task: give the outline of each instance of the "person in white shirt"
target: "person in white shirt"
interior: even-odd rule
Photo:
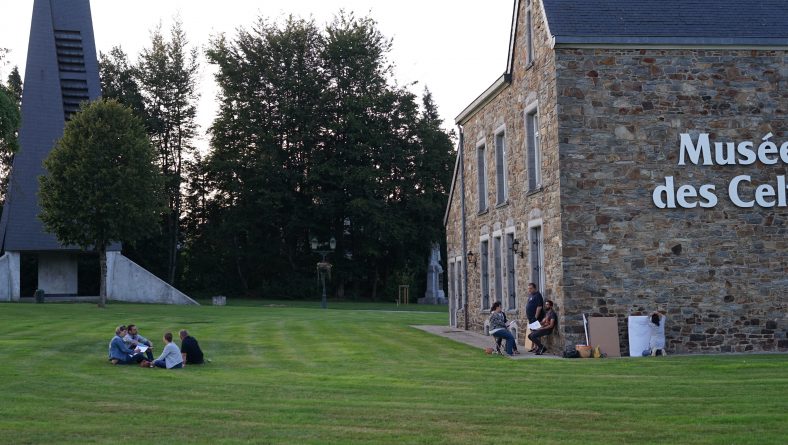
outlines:
[[[166,332],[163,338],[165,346],[160,356],[150,366],[154,367],[170,369],[178,369],[183,367],[182,356],[180,350],[176,344],[172,342],[173,337],[171,332]]]

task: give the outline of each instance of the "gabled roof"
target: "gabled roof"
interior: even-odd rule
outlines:
[[[556,45],[567,44],[673,45],[702,47],[711,45],[734,46],[788,46],[788,2],[784,0],[760,0],[748,2],[737,0],[542,0],[550,30]]]

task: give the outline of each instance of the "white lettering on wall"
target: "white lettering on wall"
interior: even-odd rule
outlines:
[[[756,143],[751,141],[742,141],[738,143],[731,141],[716,141],[712,144],[709,133],[700,133],[695,141],[690,133],[681,133],[680,138],[679,158],[678,165],[685,166],[689,164],[699,166],[753,165],[758,162],[769,167],[779,163],[788,164],[788,142],[784,142],[780,145],[772,141],[773,133],[767,133],[756,147]],[[757,206],[765,208],[788,207],[788,189],[785,175],[777,176],[774,183],[754,185],[750,175],[739,175],[728,183],[728,197],[735,206],[742,208],[751,208]],[[705,184],[698,186],[690,184],[677,184],[674,176],[667,176],[663,184],[656,186],[652,194],[652,199],[655,206],[661,209],[694,208],[714,208],[718,203],[718,198],[715,192],[716,186],[712,184]]]

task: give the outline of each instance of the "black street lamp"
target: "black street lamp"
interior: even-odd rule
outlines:
[[[332,265],[328,262],[326,258],[328,254],[334,252],[336,248],[336,239],[332,236],[328,243],[320,243],[317,237],[313,237],[310,241],[311,249],[321,255],[322,257],[321,261],[317,263],[317,269],[319,274],[319,278],[322,284],[322,294],[321,307],[325,310],[327,307],[326,284],[326,275],[330,276]],[[324,250],[327,246],[330,250]]]

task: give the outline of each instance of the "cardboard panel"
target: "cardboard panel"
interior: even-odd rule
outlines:
[[[606,353],[608,357],[620,357],[620,345],[618,333],[617,317],[592,317],[588,318],[590,346],[594,347],[599,346],[602,353]]]

